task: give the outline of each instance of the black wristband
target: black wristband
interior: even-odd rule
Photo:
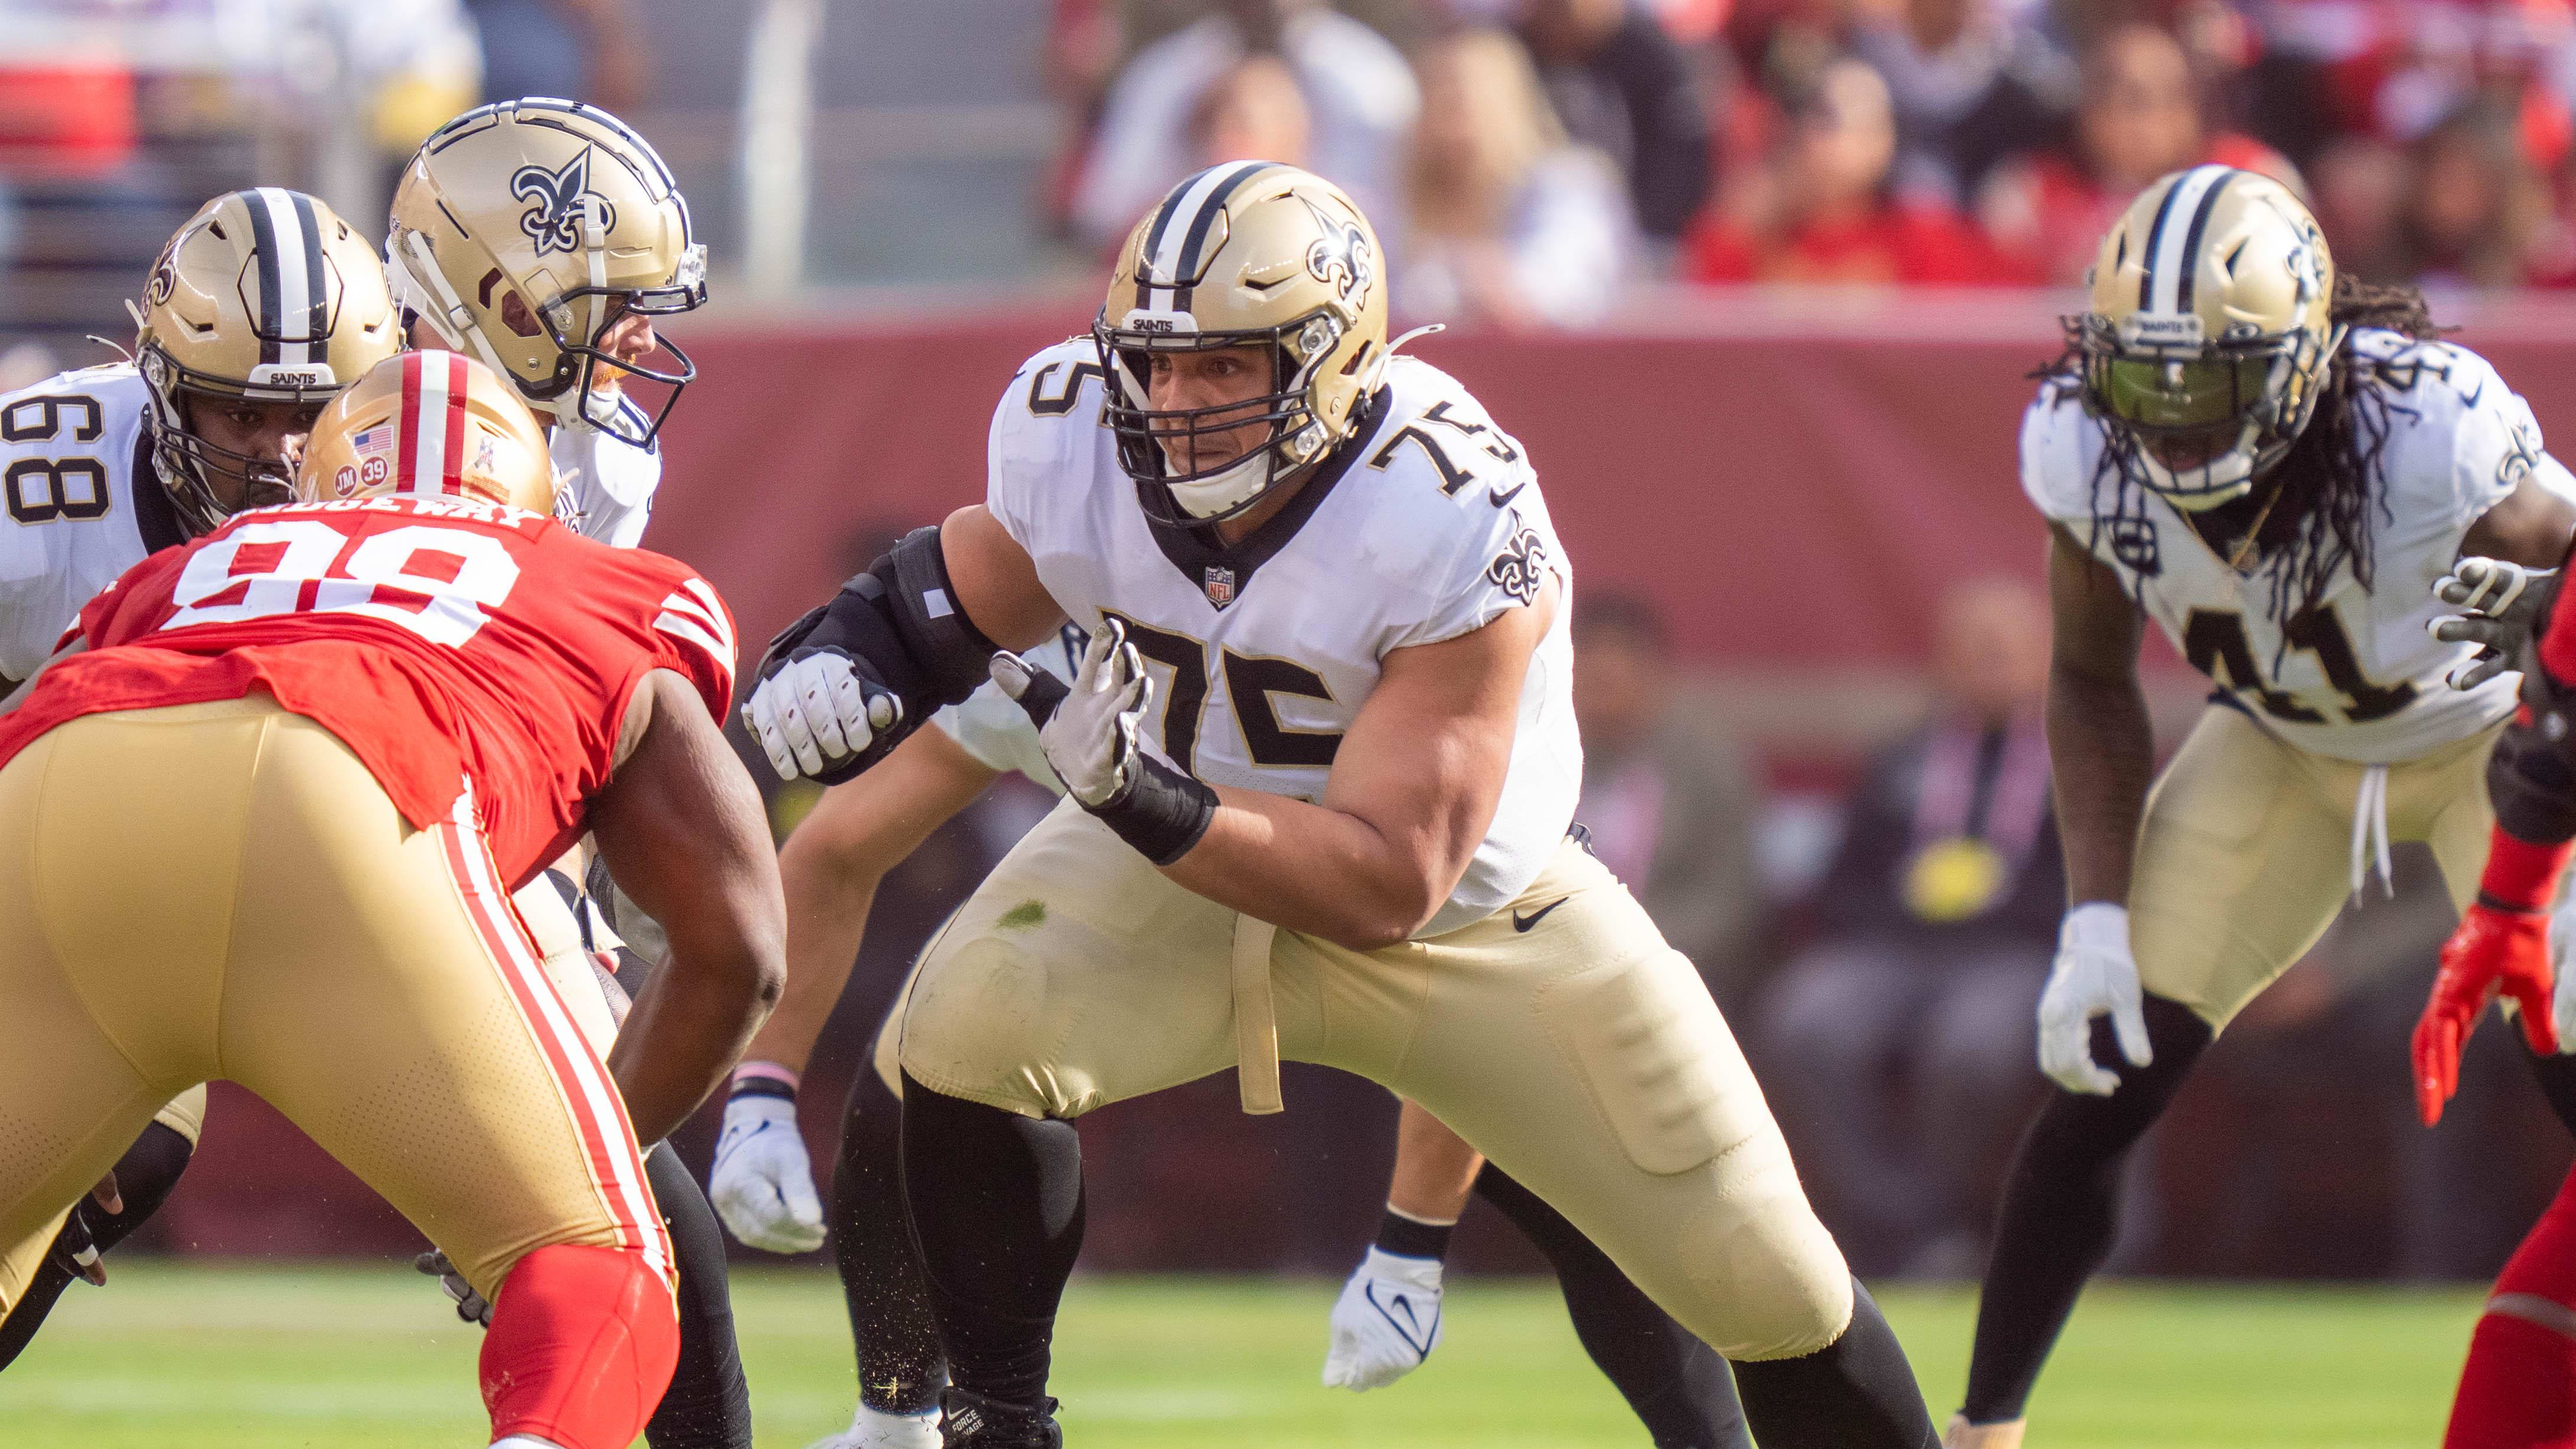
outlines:
[[[1123,840],[1158,867],[1170,866],[1195,846],[1207,830],[1219,801],[1212,787],[1139,750],[1131,761],[1131,774],[1125,785],[1099,806],[1083,805]]]
[[[736,1077],[727,1100],[748,1096],[763,1096],[779,1098],[792,1102],[796,1100],[796,1089],[786,1082],[770,1076]]]
[[[1431,1224],[1404,1215],[1390,1207],[1384,1212],[1375,1245],[1379,1251],[1395,1256],[1440,1261],[1445,1259],[1455,1224]]]

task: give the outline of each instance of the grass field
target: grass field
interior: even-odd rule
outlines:
[[[126,1263],[104,1293],[76,1287],[36,1345],[0,1382],[0,1444],[12,1449],[430,1449],[468,1449],[483,1442],[471,1371],[480,1333],[456,1324],[427,1283],[398,1268],[294,1270]],[[1551,1289],[1541,1284],[1466,1282],[1450,1294],[1447,1344],[1428,1366],[1392,1390],[1357,1397],[1317,1386],[1329,1285],[1237,1280],[1083,1280],[1068,1299],[1056,1376],[1070,1445],[1083,1449],[1317,1449],[1380,1445],[1417,1449],[1640,1449],[1646,1438],[1581,1355]],[[2108,1285],[2085,1300],[2036,1402],[2038,1449],[2370,1449],[2435,1445],[2479,1297],[2477,1291],[2150,1288]],[[846,1423],[852,1390],[840,1300],[825,1273],[743,1272],[735,1296],[764,1449],[796,1449]],[[1974,1303],[1966,1290],[1893,1290],[1884,1298],[1937,1410],[1946,1415],[1960,1387]]]

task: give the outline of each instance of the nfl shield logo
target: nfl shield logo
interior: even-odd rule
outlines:
[[[1209,566],[1204,569],[1203,582],[1206,596],[1212,605],[1221,610],[1234,600],[1236,587],[1236,577],[1232,568],[1221,566]]]

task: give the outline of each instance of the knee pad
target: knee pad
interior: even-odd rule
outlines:
[[[480,1384],[496,1440],[526,1434],[569,1449],[624,1449],[641,1432],[670,1383],[678,1352],[679,1325],[671,1288],[636,1250],[557,1244],[530,1252],[514,1265],[500,1287],[479,1360]]]
[[[1056,1025],[1046,1015],[1048,967],[1031,952],[1009,940],[983,935],[946,949],[935,946],[911,992],[900,1027],[899,1072],[940,1093],[1030,1117],[1072,1118],[1100,1103],[1094,1084],[1063,1081],[1053,1067]]]
[[[1800,1357],[1832,1345],[1848,1327],[1853,1314],[1852,1277],[1839,1248],[1807,1203],[1786,1151],[1775,1138],[1748,1144],[1727,1156],[1715,1188],[1678,1243],[1683,1266],[1703,1301],[1700,1313],[1676,1316],[1730,1361],[1763,1361]]]

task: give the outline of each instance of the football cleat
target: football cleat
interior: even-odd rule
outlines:
[[[942,1449],[938,1412],[934,1410],[918,1414],[893,1414],[861,1404],[848,1430],[814,1442],[806,1449]]]
[[[952,1386],[941,1391],[943,1449],[1061,1449],[1063,1435],[1053,1415],[1059,1401],[1049,1397],[1039,1406],[1013,1404]]]

